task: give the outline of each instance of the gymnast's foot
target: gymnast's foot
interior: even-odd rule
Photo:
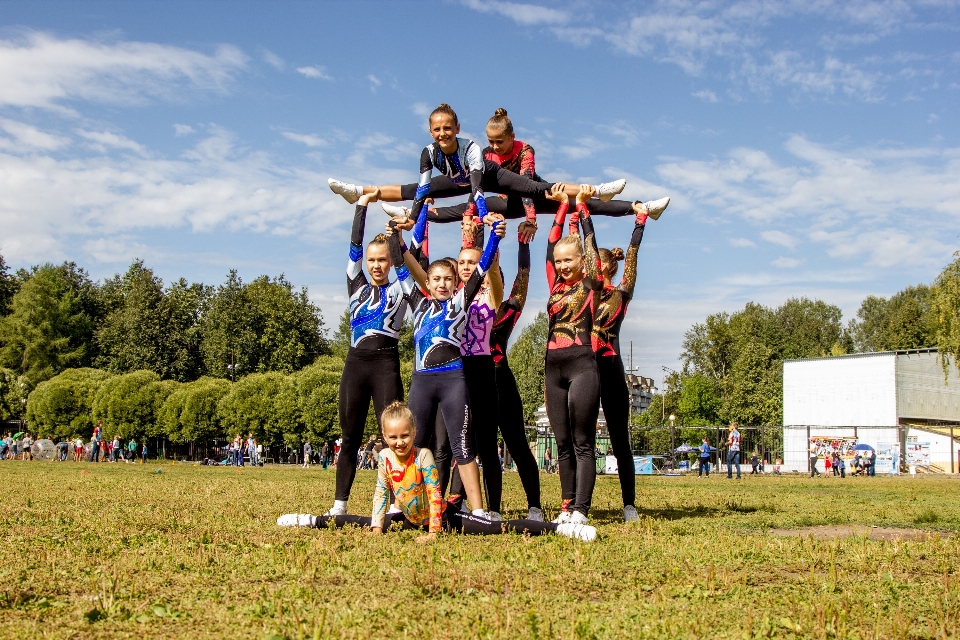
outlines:
[[[409,218],[410,208],[389,204],[385,202],[381,202],[381,207],[383,208],[384,212],[392,218],[399,217],[405,219]]]
[[[354,204],[364,192],[362,187],[330,178],[328,180],[328,184],[331,190],[335,193],[342,196],[349,204]]]
[[[593,542],[596,538],[596,531],[595,527],[586,524],[565,523],[557,525],[557,533],[561,535],[586,542]]]
[[[615,181],[600,184],[595,186],[595,194],[601,201],[606,202],[610,201],[615,196],[622,192],[626,184],[626,179],[620,179]]]
[[[645,203],[639,203],[633,206],[638,215],[638,219],[641,214],[645,214],[654,220],[658,220],[659,218],[670,203],[670,198],[668,197],[653,201],[649,201]]]
[[[315,516],[308,514],[283,514],[277,520],[277,525],[284,527],[315,527]]]

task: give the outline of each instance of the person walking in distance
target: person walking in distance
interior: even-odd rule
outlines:
[[[309,468],[313,451],[309,439],[303,444],[303,468]]]
[[[741,479],[741,471],[740,467],[741,459],[741,452],[740,448],[741,440],[741,435],[738,429],[738,423],[732,422],[729,427],[729,431],[727,441],[727,478],[732,478],[733,465],[736,465],[736,471],[737,479]]]
[[[710,451],[711,449],[708,438],[704,437],[701,445],[699,448],[700,451],[699,456],[699,463],[698,477],[704,475],[709,479],[710,467]]]
[[[91,449],[89,457],[89,462],[99,462],[100,450],[100,442],[102,438],[102,421],[99,420],[93,431],[91,442]]]
[[[329,442],[324,442],[320,452],[321,459],[321,463],[324,470],[326,470],[329,464],[330,452]]]
[[[817,467],[818,457],[818,453],[816,444],[811,443],[809,450],[810,468],[810,476],[812,479],[815,475],[819,478],[822,475]]]

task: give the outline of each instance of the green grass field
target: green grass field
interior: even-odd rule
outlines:
[[[321,513],[332,503],[334,471],[274,467],[242,470],[152,463],[148,465],[2,462],[0,477],[6,496],[0,518],[0,538],[5,560],[0,568],[0,636],[7,638],[416,638],[941,638],[956,637],[960,626],[960,537],[960,481],[941,478],[808,479],[804,478],[638,478],[639,525],[620,523],[619,484],[615,478],[599,477],[592,516],[602,538],[592,545],[557,537],[443,535],[433,543],[417,544],[413,532],[373,537],[359,530],[278,529],[276,515],[296,511]],[[518,517],[525,509],[517,475],[506,474],[505,516]],[[360,472],[350,511],[367,514],[374,472]],[[557,476],[542,476],[545,509],[553,516],[560,500]],[[857,528],[848,536],[851,524],[929,531],[931,535]]]

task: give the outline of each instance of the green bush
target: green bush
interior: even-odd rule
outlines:
[[[163,433],[173,442],[183,442],[200,441],[225,436],[224,430],[221,426],[217,413],[218,402],[230,391],[230,383],[225,380],[205,377],[196,381],[180,385],[165,401],[159,410],[157,421]]]
[[[96,395],[93,405],[93,421],[103,421],[104,437],[117,435],[123,439],[138,438],[162,435],[157,419],[160,407],[180,384],[173,381],[161,381],[156,373],[149,371],[138,371],[109,379],[103,383]]]
[[[228,435],[252,433],[259,441],[267,444],[283,441],[285,432],[294,430],[290,423],[295,418],[295,414],[285,407],[285,399],[290,398],[284,391],[287,376],[276,372],[250,374],[232,384],[230,390],[218,403],[217,416]]]
[[[31,429],[40,437],[47,437],[53,439],[68,439],[78,436],[88,439],[94,426],[93,407],[95,397],[101,387],[113,377],[108,372],[90,368],[69,369],[47,381],[41,382],[29,396],[27,406],[27,419]]]

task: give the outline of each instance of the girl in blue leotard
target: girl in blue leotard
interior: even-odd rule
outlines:
[[[411,386],[409,406],[415,417],[416,424],[424,426],[418,432],[416,446],[423,447],[430,438],[438,410],[443,417],[453,455],[458,464],[468,502],[476,515],[484,515],[474,443],[469,399],[461,358],[461,345],[467,310],[494,262],[499,242],[505,231],[501,216],[487,216],[484,221],[493,228],[474,274],[461,290],[457,288],[459,279],[455,269],[445,260],[434,261],[425,271],[403,245],[397,221],[391,221],[390,249],[393,262],[398,271],[399,280],[414,314],[415,369]],[[421,209],[414,232],[414,242],[418,241],[425,226],[426,210]]]

